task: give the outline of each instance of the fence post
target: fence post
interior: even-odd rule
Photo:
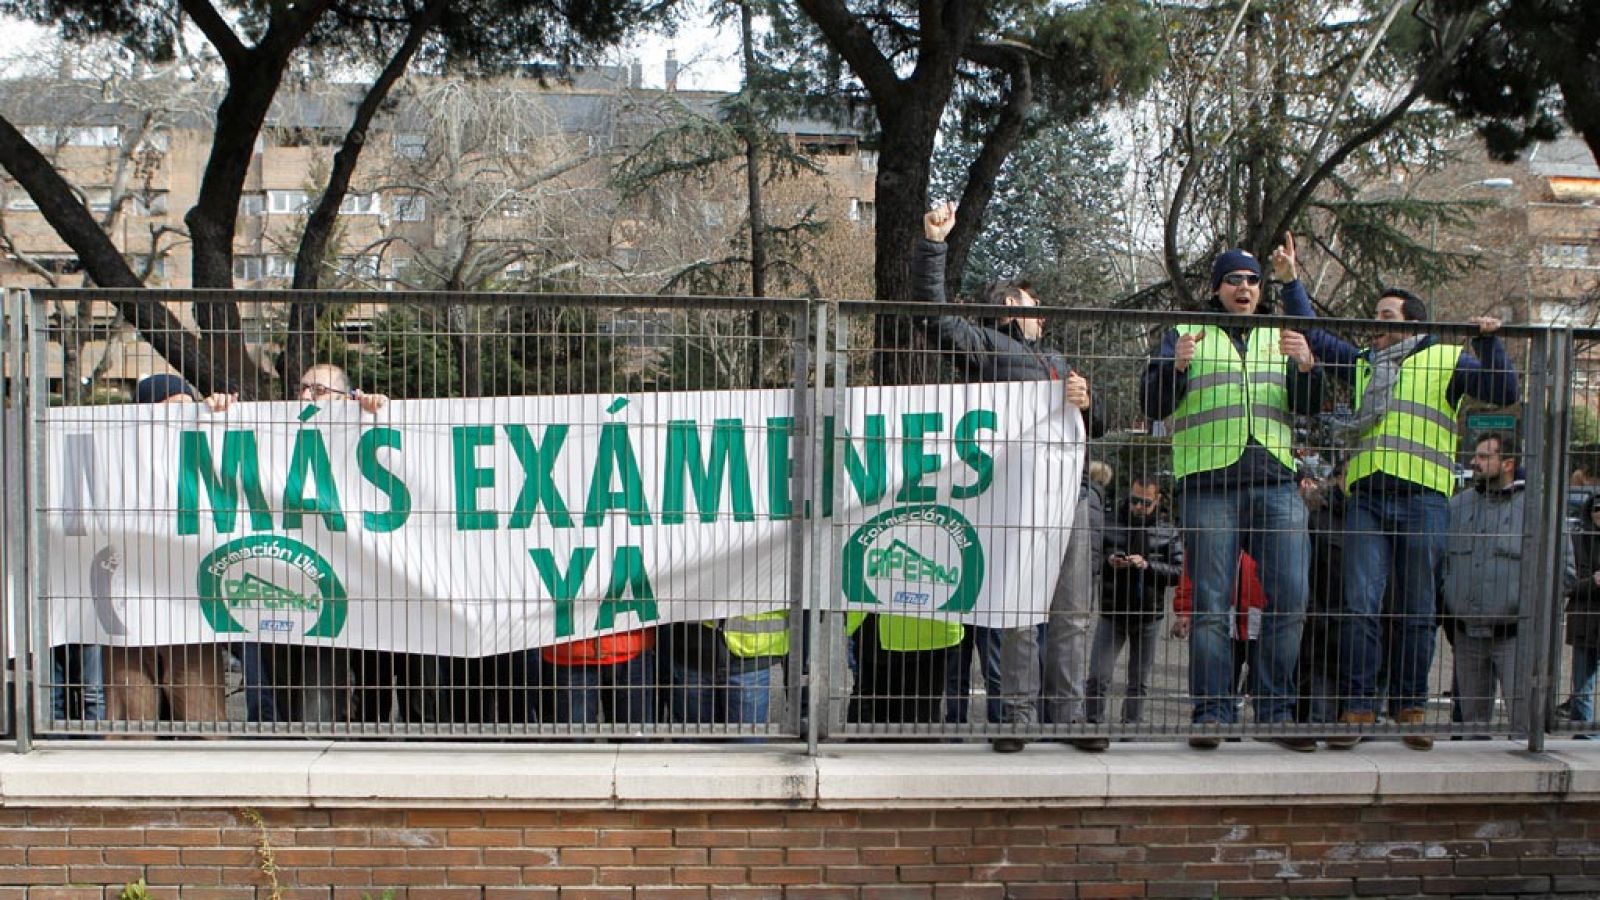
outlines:
[[[1548,652],[1560,629],[1554,626],[1561,609],[1566,558],[1565,507],[1567,473],[1564,461],[1570,426],[1569,404],[1571,383],[1572,345],[1571,329],[1546,329],[1538,347],[1543,353],[1530,353],[1530,361],[1541,361],[1530,374],[1528,405],[1531,420],[1527,435],[1526,474],[1529,496],[1528,515],[1535,518],[1530,531],[1536,553],[1525,553],[1521,587],[1529,634],[1519,635],[1516,696],[1528,709],[1528,748],[1533,752],[1544,751],[1553,680],[1560,667],[1556,655]]]
[[[805,642],[796,639],[809,632],[810,587],[811,579],[806,567],[808,539],[804,511],[812,493],[811,485],[815,468],[812,440],[814,428],[810,405],[813,401],[809,387],[812,364],[809,331],[812,306],[809,301],[792,311],[792,419],[789,436],[794,446],[794,468],[789,487],[793,525],[788,544],[790,652],[787,659],[785,674],[786,707],[789,732],[801,735],[808,743],[808,753],[815,754],[815,743],[807,726],[809,715],[802,705],[808,702]]]
[[[32,361],[25,354],[25,314],[32,306],[28,291],[7,291],[6,306],[7,325],[6,350],[8,358],[5,412],[5,478],[8,486],[4,507],[6,554],[9,563],[11,632],[8,636],[13,658],[11,704],[16,753],[26,753],[32,749],[32,720],[29,714],[30,680],[29,652],[30,614],[33,598],[29,573],[31,559],[27,525],[29,518],[26,494],[28,470],[24,465],[23,442],[25,438]]]
[[[832,395],[828,383],[828,369],[832,356],[828,349],[829,304],[816,302],[809,312],[813,326],[812,337],[816,347],[812,375],[815,388],[811,395],[810,417],[813,426],[807,440],[813,465],[809,467],[805,503],[799,509],[808,515],[809,569],[810,589],[808,597],[809,607],[804,647],[807,671],[807,750],[812,756],[818,752],[818,745],[828,734],[829,695],[831,682],[827,649],[831,644],[831,633],[825,629],[832,619],[824,614],[831,579],[825,574],[829,531],[822,515],[823,507],[821,487],[827,480],[821,476],[824,459],[824,423]]]

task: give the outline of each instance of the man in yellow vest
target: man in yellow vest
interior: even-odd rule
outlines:
[[[1353,443],[1345,481],[1348,497],[1343,558],[1345,595],[1341,669],[1342,724],[1372,725],[1385,702],[1378,673],[1386,673],[1388,714],[1400,724],[1423,725],[1435,644],[1438,579],[1449,528],[1449,502],[1456,481],[1457,421],[1461,402],[1469,396],[1496,406],[1514,405],[1519,399],[1518,377],[1496,334],[1500,320],[1485,316],[1469,320],[1480,329],[1469,350],[1415,330],[1379,333],[1364,350],[1318,328],[1309,334],[1314,352],[1333,376],[1352,386],[1354,422],[1347,428]],[[1304,286],[1299,282],[1292,234],[1272,257],[1274,276],[1284,283],[1285,314],[1312,317],[1315,313]],[[1405,289],[1388,288],[1379,297],[1375,318],[1384,321],[1425,321],[1429,314],[1423,300]],[[1345,750],[1358,744],[1361,736],[1353,731],[1327,739],[1328,746]],[[1412,749],[1431,750],[1432,737],[1408,733],[1403,742]],[[1393,601],[1390,609],[1382,608],[1386,591]]]
[[[1151,419],[1171,419],[1175,498],[1194,592],[1189,676],[1196,732],[1188,743],[1198,749],[1216,749],[1221,737],[1203,726],[1233,724],[1237,717],[1230,622],[1241,547],[1256,560],[1267,600],[1249,690],[1258,724],[1292,722],[1297,697],[1296,671],[1308,586],[1310,555],[1306,508],[1299,495],[1292,447],[1292,416],[1316,414],[1321,406],[1322,374],[1306,338],[1298,332],[1254,325],[1253,315],[1265,311],[1260,262],[1249,252],[1237,249],[1222,253],[1212,265],[1210,311],[1226,313],[1231,322],[1181,326],[1168,331],[1147,366],[1142,385],[1144,410]],[[1275,742],[1297,751],[1315,750],[1315,739],[1287,735]]]

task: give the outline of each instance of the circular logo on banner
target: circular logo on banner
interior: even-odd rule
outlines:
[[[974,526],[959,512],[945,505],[902,506],[883,512],[856,529],[845,546],[842,585],[849,603],[886,607],[883,611],[967,613],[975,608],[984,573],[984,554]]]
[[[217,548],[203,559],[196,575],[202,615],[217,633],[250,633],[241,620],[254,621],[258,632],[291,633],[298,631],[305,637],[337,637],[344,627],[348,610],[346,590],[329,562],[307,544],[280,535],[256,535],[235,539]]]

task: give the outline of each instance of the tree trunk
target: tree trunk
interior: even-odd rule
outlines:
[[[761,177],[762,170],[761,133],[748,97],[741,129],[746,149],[747,198],[750,240],[751,275],[751,297],[766,297],[767,252]],[[751,355],[748,386],[753,389],[761,387],[763,367],[762,311],[758,303],[750,313],[748,338],[751,342]],[[744,89],[747,94],[751,91],[756,64],[752,18],[749,0],[740,0],[740,20],[745,84]]]
[[[909,302],[913,300],[910,262],[926,205],[931,158],[942,106],[933,109],[915,108],[880,117],[882,127],[879,171],[876,178],[875,267],[875,299],[886,302]],[[875,322],[875,350],[872,366],[875,383],[883,385],[926,383],[933,378],[932,360],[925,354],[913,352],[921,348],[909,316],[879,315]]]
[[[405,39],[391,56],[377,79],[369,86],[335,155],[327,183],[317,205],[309,216],[297,250],[292,287],[296,290],[314,291],[319,288],[321,269],[342,202],[346,196],[372,121],[394,85],[404,73],[426,34],[436,26],[447,5],[446,0],[432,0],[423,10],[411,19]],[[304,371],[315,363],[314,350],[316,321],[324,305],[320,300],[311,299],[292,302],[288,313],[288,329],[281,369],[286,399],[292,399]]]

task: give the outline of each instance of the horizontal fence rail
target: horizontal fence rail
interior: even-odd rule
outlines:
[[[1592,702],[1600,639],[1599,332],[1266,316],[738,298],[84,290],[11,292],[7,303],[4,551],[14,714],[6,723],[24,749],[34,737],[274,736],[774,741],[894,740],[1063,741],[1094,751],[1116,740],[1276,740],[1295,750],[1382,740],[1578,737],[1596,730]]]

